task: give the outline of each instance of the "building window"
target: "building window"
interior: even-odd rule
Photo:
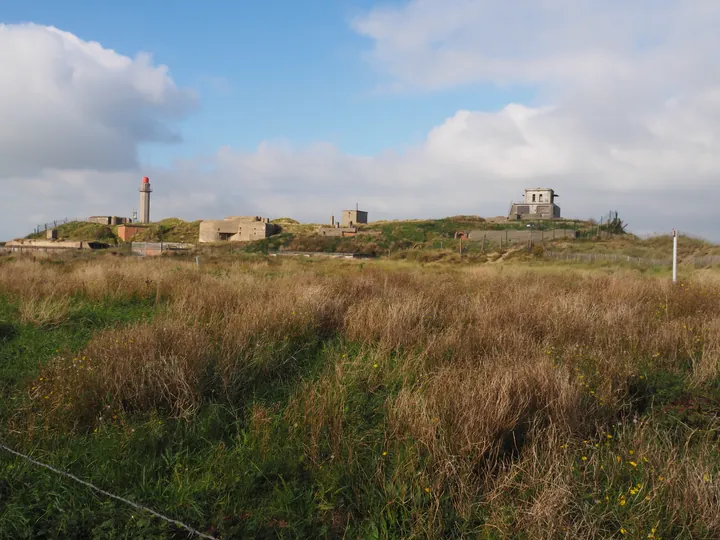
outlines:
[[[536,194],[533,194],[532,197],[532,202],[536,202]]]
[[[543,202],[543,196],[541,193],[539,196],[539,202]]]

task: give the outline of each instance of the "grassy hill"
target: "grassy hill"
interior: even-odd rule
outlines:
[[[440,219],[380,221],[360,226],[358,234],[353,237],[325,237],[318,234],[320,224],[304,224],[287,217],[273,220],[281,229],[280,233],[264,240],[227,246],[227,252],[267,253],[280,250],[319,252],[359,253],[373,255],[390,255],[397,258],[409,258],[423,261],[450,260],[459,251],[460,241],[454,238],[456,232],[476,230],[525,230],[527,222],[510,222],[497,218],[487,219],[477,216],[454,216]],[[587,221],[562,220],[532,223],[536,229],[571,228],[579,232],[576,240],[558,240],[546,243],[546,248],[556,252],[611,254],[652,259],[665,259],[670,257],[672,240],[668,235],[642,239],[630,234],[604,234],[599,238],[597,224]],[[134,241],[157,241],[194,243],[198,242],[200,221],[188,222],[175,218],[169,218],[146,226],[143,231],[134,237]],[[82,222],[72,222],[58,227],[59,238],[63,240],[96,240],[114,244],[122,243],[117,237],[117,227],[113,227]],[[679,243],[679,257],[681,261],[704,255],[720,255],[720,247],[697,238],[681,237]],[[472,260],[485,260],[481,243],[463,240],[463,253]],[[218,245],[205,246],[205,250],[217,250]],[[27,238],[44,238],[42,234],[32,234]],[[500,246],[486,246],[490,253]]]
[[[111,244],[116,244],[119,240],[116,235],[117,228],[99,224],[77,221],[73,221],[57,227],[58,235],[58,240],[77,241],[96,241],[105,242]],[[26,238],[31,239],[43,239],[47,236],[45,232],[29,234]]]
[[[143,231],[135,236],[132,240],[140,242],[147,241],[151,242],[156,241],[194,243],[198,242],[200,221],[187,222],[177,218],[169,218],[161,221],[149,224],[145,227]]]
[[[171,218],[146,225],[134,224],[136,226],[141,226],[145,229],[135,237],[134,241],[158,241],[162,239],[167,242],[197,242],[199,234],[199,227],[200,221],[186,222],[177,218]],[[95,240],[115,244],[122,242],[117,236],[117,226],[110,226],[78,221],[73,221],[57,227],[59,240],[80,241],[91,241]],[[45,232],[29,234],[27,239],[40,239],[45,238]]]

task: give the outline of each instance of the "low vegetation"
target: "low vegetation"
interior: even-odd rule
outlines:
[[[232,262],[195,267],[180,260],[114,258],[57,262],[5,258],[0,261],[0,440],[12,447],[217,537],[486,538],[717,538],[720,534],[718,427],[720,408],[720,281],[712,271],[696,271],[677,285],[628,270],[607,274],[556,267],[418,265],[408,261],[292,261],[247,255]],[[0,451],[0,537],[184,537],[174,527]]]
[[[380,221],[360,226],[358,235],[346,237],[326,237],[318,234],[321,224],[302,224],[290,218],[279,218],[272,221],[280,227],[280,233],[265,240],[233,246],[232,251],[242,251],[250,253],[263,253],[282,250],[320,252],[358,253],[368,255],[377,255],[413,249],[437,249],[446,246],[456,251],[459,243],[454,240],[457,232],[467,232],[476,229],[487,230],[526,229],[527,222],[507,222],[499,218],[487,220],[477,216],[457,216],[440,219],[423,220]],[[173,242],[198,243],[200,221],[188,222],[175,218],[169,218],[146,226],[132,238],[136,242]],[[114,244],[121,243],[117,236],[117,226],[106,226],[82,222],[72,222],[58,227],[59,238],[65,240],[99,240]],[[535,229],[569,228],[577,230],[580,237],[593,237],[598,230],[589,222],[567,220],[560,222],[537,222],[532,224]],[[27,238],[40,238],[45,236],[41,233],[31,235]],[[472,245],[467,247],[472,251]]]
[[[161,241],[168,242],[193,243],[197,243],[199,235],[199,229],[200,221],[186,222],[176,218],[169,218],[158,222],[150,224],[146,227],[131,240],[141,242],[157,242]]]
[[[57,226],[58,240],[73,241],[96,241],[115,245],[119,241],[116,235],[118,228],[100,224],[78,221],[73,221]],[[45,239],[47,233],[41,232],[28,235],[27,238],[32,239]]]

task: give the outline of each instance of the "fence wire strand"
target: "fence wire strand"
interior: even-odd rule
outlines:
[[[198,537],[211,540],[220,540],[216,537],[203,533],[192,527],[179,521],[163,515],[149,508],[119,496],[115,495],[96,486],[71,474],[36,460],[26,455],[12,449],[0,441],[0,448],[11,454],[39,467],[44,468],[64,477],[68,478],[85,486],[105,496],[122,502],[140,511],[146,512],[166,522],[177,526]]]

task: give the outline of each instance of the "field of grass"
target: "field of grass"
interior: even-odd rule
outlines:
[[[606,272],[553,266],[420,264],[410,261],[294,261],[249,255],[199,267],[176,259],[143,260],[121,257],[65,261],[0,258],[0,441],[43,462],[221,538],[716,538],[720,536],[720,418],[720,277],[711,271],[689,272],[678,285],[628,269]],[[0,451],[0,538],[183,538],[187,535],[166,523]]]

